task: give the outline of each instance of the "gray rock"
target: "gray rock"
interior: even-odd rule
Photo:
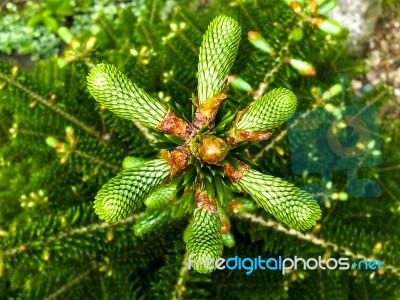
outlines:
[[[350,33],[349,45],[354,55],[361,56],[365,50],[367,42],[374,32],[376,23],[382,12],[382,0],[337,0],[337,7],[330,13],[329,17],[348,29]]]

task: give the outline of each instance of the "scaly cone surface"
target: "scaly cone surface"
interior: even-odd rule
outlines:
[[[91,94],[97,101],[105,106],[111,111],[117,115],[130,120],[139,122],[143,125],[150,128],[154,128],[161,123],[167,113],[166,109],[155,99],[149,96],[144,90],[140,88],[116,68],[112,65],[102,63],[92,68],[87,78],[88,88]]]
[[[167,179],[170,174],[170,165],[163,159],[158,159],[149,161],[138,167],[125,170],[105,184],[96,196],[94,203],[94,209],[100,218],[108,222],[115,222],[124,219],[135,211],[154,190],[162,184]]]
[[[297,104],[297,99],[293,92],[285,88],[277,88],[268,92],[264,95],[250,104],[248,109],[241,117],[236,125],[236,130],[257,132],[258,131],[264,132],[278,127],[288,120],[295,112]]]
[[[255,170],[250,169],[239,179],[238,183],[260,206],[273,215],[280,221],[298,230],[306,230],[317,223],[315,221],[321,218],[321,211],[319,206],[311,195],[287,182],[279,178],[263,174]]]
[[[210,24],[204,36],[200,49],[198,69],[198,101],[200,105],[208,99],[210,99],[220,94],[224,86],[230,70],[234,62],[237,52],[239,44],[241,32],[240,26],[238,24],[234,19],[226,16],[217,16]]]
[[[195,211],[193,218],[186,247],[187,256],[193,261],[197,261],[190,266],[200,273],[206,274],[212,272],[215,268],[215,263],[212,268],[206,268],[204,264],[206,260],[210,258],[214,260],[214,261],[221,257],[223,248],[221,225],[220,221],[217,215],[211,211],[204,208]],[[191,254],[195,255],[190,256]]]

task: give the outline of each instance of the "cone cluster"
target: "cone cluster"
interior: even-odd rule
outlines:
[[[234,238],[230,230],[229,216],[225,210],[229,208],[227,203],[239,189],[253,198],[256,203],[280,221],[297,230],[308,230],[321,216],[320,208],[312,196],[282,179],[260,173],[250,167],[238,144],[266,140],[273,134],[273,130],[284,123],[296,111],[297,97],[287,88],[278,88],[271,90],[238,113],[230,112],[216,123],[216,116],[221,104],[227,97],[229,73],[235,59],[242,30],[236,21],[226,16],[219,16],[212,21],[205,34],[200,49],[198,69],[198,98],[193,99],[195,113],[192,122],[179,116],[179,110],[168,109],[137,86],[113,66],[102,63],[93,68],[87,78],[89,91],[96,100],[118,116],[137,122],[149,128],[156,136],[159,141],[152,146],[162,149],[160,158],[143,163],[130,159],[124,163],[125,170],[105,184],[95,197],[94,208],[99,217],[108,222],[120,221],[136,211],[144,203],[147,210],[134,227],[135,234],[141,236],[160,229],[171,220],[192,213],[192,221],[185,233],[187,255],[197,262],[191,266],[201,274],[213,271],[203,263],[208,259],[216,260],[222,255],[223,243],[229,247],[234,246]],[[162,145],[177,145],[164,149]],[[242,206],[236,212],[245,210]]]

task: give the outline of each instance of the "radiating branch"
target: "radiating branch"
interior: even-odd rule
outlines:
[[[27,87],[23,85],[14,79],[9,77],[3,73],[0,72],[0,78],[23,92],[33,99],[45,106],[59,115],[68,121],[79,127],[86,132],[97,139],[101,141],[101,134],[94,129],[88,125],[79,120],[75,117],[59,107],[55,106],[44,98]]]
[[[184,285],[184,279],[188,271],[188,268],[186,255],[184,255],[183,258],[179,272],[178,280],[177,281],[175,285],[175,287],[172,293],[172,298],[173,300],[177,300],[182,299],[183,294],[186,290],[186,288]]]
[[[274,75],[281,69],[282,65],[286,62],[285,59],[289,51],[289,47],[292,42],[293,38],[293,31],[298,29],[300,26],[300,29],[303,25],[303,24],[301,20],[288,36],[288,38],[284,45],[281,48],[273,62],[272,68],[265,74],[263,79],[261,83],[259,84],[258,88],[254,93],[254,94],[253,98],[256,99],[260,98],[267,90],[272,80]]]
[[[85,271],[78,275],[79,276],[74,277],[74,279],[68,282],[61,287],[57,290],[43,299],[48,300],[55,299],[72,287],[87,279],[93,269],[95,268],[96,264],[93,264],[92,266]]]
[[[372,257],[368,257],[363,254],[355,252],[349,248],[342,246],[336,244],[317,237],[315,235],[308,233],[303,233],[294,229],[288,229],[278,222],[270,220],[266,220],[261,217],[254,214],[248,213],[244,213],[237,216],[242,219],[246,219],[252,222],[261,226],[271,228],[276,231],[311,243],[319,246],[323,248],[331,248],[337,252],[341,252],[345,255],[356,259],[363,260],[367,260],[376,259]],[[394,274],[400,277],[400,270],[398,267],[386,264],[385,265],[385,269],[390,270]]]
[[[68,230],[57,235],[52,236],[48,237],[38,243],[44,247],[52,242],[61,240],[67,237],[81,234],[105,229],[115,227],[119,225],[125,224],[129,224],[133,222],[140,217],[144,213],[140,213],[136,214],[130,216],[123,220],[117,222],[111,223],[107,223],[107,222],[92,224],[88,226],[85,226]],[[18,253],[23,249],[28,249],[30,244],[37,244],[37,241],[31,241],[14,248],[5,251],[3,256],[10,256],[14,255]]]
[[[157,142],[157,138],[152,134],[148,128],[144,126],[139,122],[133,122],[134,124],[148,141],[152,143],[153,143]]]
[[[109,163],[99,158],[93,156],[87,153],[77,149],[73,149],[72,152],[73,153],[80,157],[85,159],[93,163],[102,165],[106,167],[116,171],[120,171],[121,169],[121,167],[120,166]]]

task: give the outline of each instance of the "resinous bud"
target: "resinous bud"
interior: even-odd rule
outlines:
[[[228,148],[225,142],[221,138],[214,136],[210,135],[206,135],[201,138],[198,147],[198,155],[201,160],[207,163],[211,164],[215,164],[222,161],[226,156],[228,152]]]

